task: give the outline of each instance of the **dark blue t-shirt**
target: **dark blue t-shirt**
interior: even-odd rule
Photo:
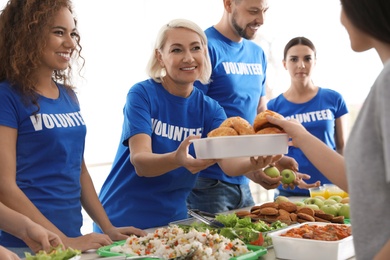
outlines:
[[[112,169],[102,187],[99,197],[110,219],[115,226],[135,226],[142,229],[166,225],[170,222],[186,218],[187,213],[186,199],[195,183],[198,174],[193,174],[183,167],[178,168],[157,177],[141,177],[136,174],[134,167],[130,161],[130,153],[127,140],[140,132],[151,136],[152,153],[162,154],[175,151],[183,140],[190,135],[200,135],[205,138],[208,132],[217,127],[226,119],[226,114],[220,105],[214,100],[204,95],[199,89],[195,88],[189,97],[185,98],[175,96],[166,91],[162,85],[151,80],[147,80],[134,85],[129,91],[124,109],[124,122],[119,146],[113,164]],[[195,157],[193,145],[190,145],[189,153]],[[99,228],[94,223],[94,230],[100,232]]]
[[[59,99],[51,99],[39,95],[38,103],[40,107],[39,111],[34,117],[32,113],[38,108],[32,105],[26,106],[17,92],[11,88],[8,82],[0,82],[0,125],[17,129],[16,166],[16,181],[18,186],[40,211],[47,218],[65,234],[70,237],[76,237],[81,235],[82,218],[80,198],[81,194],[80,177],[85,142],[86,128],[75,93],[58,84]],[[25,243],[21,240],[2,231],[0,237],[0,244],[9,247],[26,247]]]
[[[268,109],[272,110],[281,114],[287,119],[292,118],[296,119],[313,135],[320,139],[328,146],[334,150],[336,150],[335,138],[335,120],[340,117],[348,113],[348,110],[345,102],[341,94],[333,90],[324,88],[319,88],[317,95],[309,101],[304,103],[298,104],[290,102],[281,94],[277,97],[269,101],[267,105]],[[312,183],[320,179],[321,184],[331,183],[307,158],[300,149],[292,146],[290,146],[287,155],[294,158],[299,163],[299,172],[308,174],[312,177],[307,183]],[[283,195],[308,196],[309,194],[308,190],[304,189],[300,189],[297,187],[293,190],[284,190],[281,185],[278,190],[289,193]]]

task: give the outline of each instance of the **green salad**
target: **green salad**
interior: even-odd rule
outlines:
[[[177,225],[185,230],[189,230],[190,228],[194,228],[199,231],[204,231],[207,229],[209,229],[211,233],[212,231],[230,239],[240,238],[244,243],[260,246],[267,247],[272,245],[272,239],[267,235],[267,231],[268,232],[283,228],[289,226],[281,221],[276,221],[271,224],[269,224],[263,221],[259,221],[254,223],[249,217],[241,218],[237,217],[237,215],[233,213],[229,214],[221,214],[216,216],[214,219],[222,223],[226,227],[219,228],[215,228],[201,222],[194,222],[189,225]]]
[[[81,255],[81,251],[76,249],[68,248],[64,250],[61,246],[57,246],[59,247],[53,248],[53,250],[49,253],[48,253],[42,250],[35,254],[36,255],[30,255],[32,254],[26,252],[25,255],[26,256],[26,260],[67,260],[78,255]]]

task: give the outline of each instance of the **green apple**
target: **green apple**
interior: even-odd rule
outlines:
[[[274,201],[279,204],[279,203],[283,202],[287,202],[290,201],[288,197],[284,196],[277,196]]]
[[[322,196],[316,195],[318,196],[313,197],[316,198],[321,199],[323,201],[327,200]]]
[[[342,197],[338,195],[334,195],[332,196],[331,196],[327,199],[331,199],[334,200],[339,203],[340,201],[341,203]]]
[[[309,198],[305,200],[305,204],[307,205],[314,204],[318,206],[320,209],[324,204],[324,203],[321,199],[315,198]]]
[[[289,184],[293,182],[295,180],[296,176],[294,172],[295,171],[293,171],[289,169],[285,169],[283,170],[282,170],[280,174],[282,177],[281,183],[282,182],[284,184]]]
[[[327,204],[329,205],[324,205],[321,207],[319,208],[323,211],[328,214],[330,214],[334,216],[337,216],[338,212],[338,208],[336,206],[332,205],[331,205]]]
[[[335,207],[339,210],[343,204],[341,203],[338,203],[334,204]]]
[[[280,172],[279,171],[275,166],[271,165],[270,165],[263,170],[265,174],[272,178],[276,178],[280,176]]]
[[[304,207],[310,208],[314,210],[318,210],[321,209],[317,206],[319,205],[314,204],[306,204]]]
[[[337,204],[337,201],[336,201],[332,199],[327,199],[324,201],[324,205],[332,205]]]
[[[297,201],[293,203],[297,206],[302,206],[300,207],[305,206],[305,203],[303,201]]]
[[[340,216],[344,216],[344,217],[349,219],[350,217],[350,205],[348,204],[342,204],[342,205],[338,211],[338,215]]]

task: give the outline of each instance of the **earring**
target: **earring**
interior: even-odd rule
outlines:
[[[162,67],[160,73],[160,77],[163,78],[165,77],[167,73],[165,67]]]

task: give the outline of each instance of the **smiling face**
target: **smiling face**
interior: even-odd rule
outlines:
[[[231,26],[237,36],[250,40],[255,38],[257,32],[260,27],[264,22],[265,18],[265,14],[269,7],[268,0],[242,0],[237,4],[232,0],[231,7],[227,9],[232,13],[230,20]]]
[[[194,81],[198,80],[202,72],[205,58],[207,51],[203,45],[200,36],[195,32],[191,30],[183,28],[173,28],[166,32],[166,40],[162,48],[156,52],[161,66],[165,68],[167,73],[163,80],[165,89],[167,87],[169,92],[180,90],[180,92],[185,91],[192,91]]]
[[[311,75],[314,68],[316,60],[314,51],[308,46],[299,44],[291,47],[287,52],[286,58],[283,61],[284,68],[288,70],[292,80],[303,81],[303,82],[310,81]]]
[[[66,8],[61,8],[57,13],[53,19],[53,23],[48,29],[47,34],[46,45],[43,52],[41,62],[40,71],[46,70],[51,73],[55,70],[63,70],[67,69],[70,61],[71,55],[76,46],[76,40],[78,36],[76,29],[75,23],[72,15],[70,11]]]

